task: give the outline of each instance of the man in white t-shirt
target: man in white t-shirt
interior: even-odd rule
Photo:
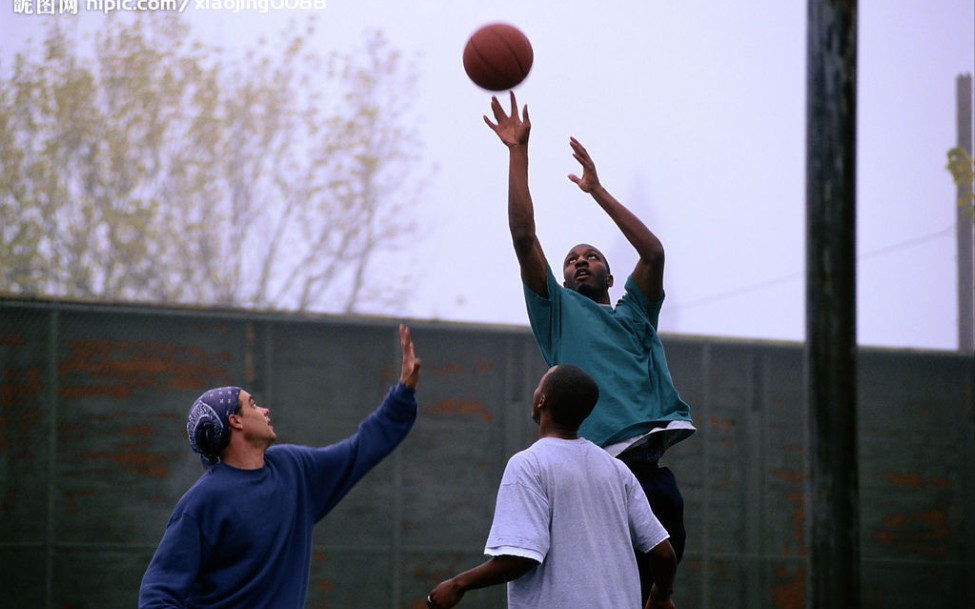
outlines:
[[[655,582],[645,609],[675,609],[671,596],[677,562],[666,531],[650,509],[641,485],[627,467],[602,449],[578,435],[578,427],[592,411],[599,396],[598,386],[584,370],[572,365],[558,365],[544,374],[532,398],[532,418],[539,426],[539,440],[509,460],[499,487],[494,519],[485,550],[488,561],[440,583],[426,599],[431,609],[447,609],[458,604],[467,591],[507,582],[508,609],[639,609],[642,605],[639,573],[633,549],[649,554]]]

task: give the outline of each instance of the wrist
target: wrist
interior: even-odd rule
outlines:
[[[654,583],[651,588],[650,597],[657,601],[666,601],[670,600],[673,591],[671,587],[663,588]]]
[[[458,595],[464,595],[471,587],[471,583],[467,578],[468,573],[464,572],[457,575],[447,581],[448,584],[453,594]]]

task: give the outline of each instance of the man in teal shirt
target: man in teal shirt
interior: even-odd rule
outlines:
[[[569,138],[574,158],[583,166],[582,176],[570,175],[569,179],[592,197],[618,227],[637,252],[639,260],[627,280],[625,293],[614,308],[608,295],[614,280],[604,255],[592,245],[580,244],[571,249],[563,263],[564,283],[558,284],[536,236],[533,205],[528,182],[528,144],[531,126],[527,106],[520,112],[513,92],[510,113],[506,113],[496,98],[491,99],[495,122],[484,116],[484,120],[509,150],[508,220],[514,247],[519,262],[529,316],[536,340],[548,365],[575,364],[590,374],[600,387],[600,401],[578,433],[624,461],[640,481],[653,510],[671,536],[671,541],[679,561],[684,549],[683,499],[671,470],[657,464],[666,449],[695,432],[689,409],[674,387],[657,330],[658,315],[664,298],[663,282],[664,250],[660,240],[633,214],[600,184],[594,163],[583,146],[573,138]],[[639,556],[644,602],[653,584],[644,557]]]

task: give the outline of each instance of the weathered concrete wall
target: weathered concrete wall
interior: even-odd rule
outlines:
[[[243,384],[271,409],[280,443],[327,444],[347,436],[378,403],[399,373],[397,321],[7,301],[0,301],[0,601],[1,607],[59,609],[134,607],[140,579],[177,500],[203,470],[185,442],[184,414],[203,389],[220,384]],[[425,367],[420,389],[421,417],[408,440],[370,475],[318,526],[308,608],[419,608],[427,591],[445,576],[477,564],[492,515],[496,487],[508,457],[534,440],[535,429],[528,416],[531,393],[545,367],[527,329],[413,322],[414,336]],[[678,578],[678,600],[681,607],[800,609],[805,606],[807,526],[802,346],[671,337],[665,340],[672,372],[683,397],[691,404],[699,432],[670,453],[665,461],[678,475],[687,502],[688,548]],[[975,359],[953,353],[861,350],[859,410],[863,607],[975,607]],[[501,587],[469,593],[463,607],[503,607]]]

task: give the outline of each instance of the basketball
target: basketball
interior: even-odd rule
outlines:
[[[502,91],[512,89],[526,78],[532,66],[533,60],[533,49],[528,39],[517,27],[504,23],[492,23],[479,28],[468,40],[463,53],[463,65],[468,76],[477,86],[490,91]]]

